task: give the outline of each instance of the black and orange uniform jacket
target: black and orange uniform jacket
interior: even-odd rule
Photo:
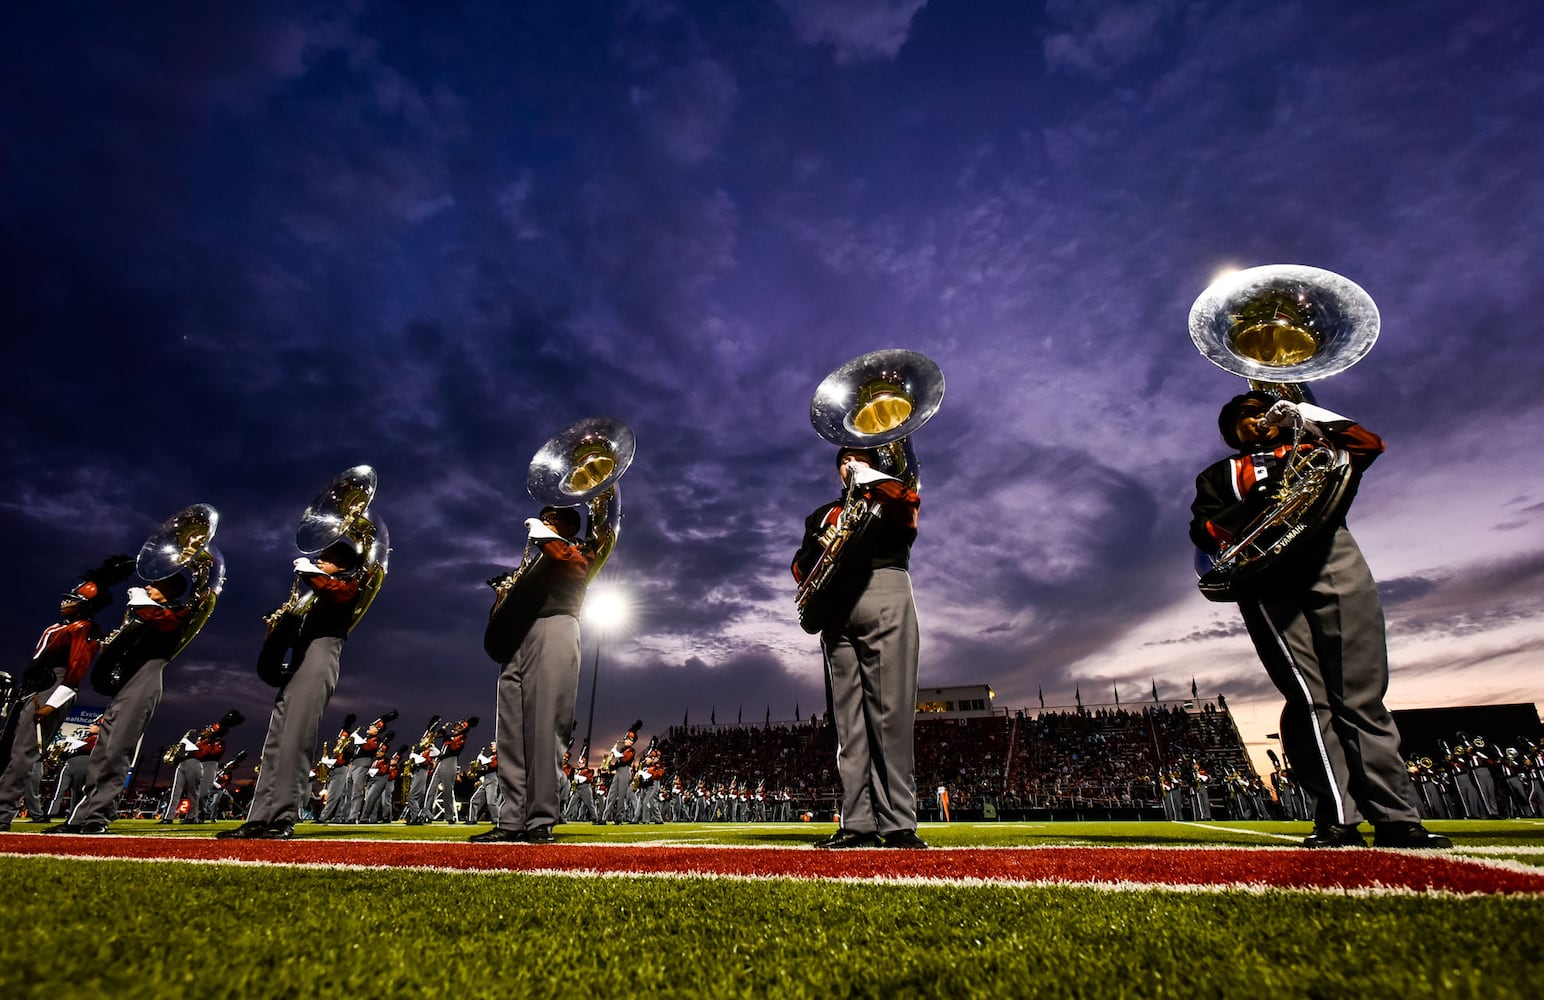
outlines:
[[[206,734],[201,733],[196,741],[197,749],[191,755],[199,761],[218,761],[223,757],[226,747],[222,731]]]
[[[1194,545],[1206,554],[1216,554],[1273,505],[1273,494],[1292,452],[1291,440],[1270,442],[1218,461],[1201,472],[1197,478],[1189,535]],[[1357,424],[1345,422],[1321,428],[1328,441],[1348,454],[1353,475],[1338,508],[1323,521],[1315,537],[1296,541],[1281,562],[1271,567],[1255,585],[1259,589],[1302,589],[1312,585],[1323,562],[1335,527],[1342,526],[1365,469],[1385,450],[1382,438]],[[1312,447],[1305,441],[1298,448]]]
[[[441,756],[457,756],[464,747],[467,741],[467,733],[471,727],[463,721],[441,731],[444,737]]]
[[[365,575],[362,569],[358,569],[336,576],[324,574],[303,574],[302,579],[317,594],[317,601],[306,615],[296,642],[299,646],[312,639],[327,637],[346,638],[352,623],[354,607]]]
[[[510,661],[537,619],[559,615],[569,615],[577,618],[582,608],[587,588],[591,554],[585,545],[554,537],[532,539],[540,551],[539,557],[530,564],[507,592],[500,595],[490,613],[484,640],[485,652],[501,666]]]
[[[885,568],[909,569],[909,555],[918,533],[920,502],[919,494],[898,479],[888,478],[860,487],[862,498],[878,507],[878,520],[862,537],[862,551],[845,550],[837,573],[826,586],[833,594],[832,609],[840,609],[843,617],[862,594],[873,571]],[[825,550],[824,535],[838,520],[843,504],[838,500],[823,505],[806,518],[803,539],[792,560],[791,571],[797,583],[803,583]]]
[[[100,649],[103,633],[95,621],[88,617],[50,625],[40,636],[32,662],[27,670],[26,685],[29,692],[45,695],[59,685],[78,691]],[[46,697],[40,697],[39,705],[46,701]]]
[[[190,603],[180,606],[138,606],[131,609],[132,614],[149,628],[141,630],[141,637],[135,642],[134,655],[142,662],[159,658],[169,658],[181,637],[183,631],[194,611],[194,605]]]

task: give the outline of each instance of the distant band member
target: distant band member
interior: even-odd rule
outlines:
[[[559,756],[573,724],[577,696],[580,654],[579,619],[596,555],[596,523],[593,511],[590,535],[581,541],[582,517],[575,508],[547,506],[525,522],[530,544],[540,551],[537,558],[498,591],[484,636],[485,651],[501,668],[497,684],[497,772],[502,803],[495,828],[471,838],[475,842],[551,843],[553,826],[562,819],[559,807]]]
[[[1299,539],[1283,558],[1243,585],[1239,608],[1262,664],[1286,702],[1281,719],[1281,737],[1298,781],[1316,800],[1313,833],[1303,841],[1304,848],[1366,846],[1357,824],[1370,819],[1379,847],[1447,848],[1449,839],[1426,831],[1405,792],[1408,781],[1394,721],[1383,701],[1389,679],[1384,617],[1375,582],[1344,520],[1364,470],[1385,450],[1382,439],[1354,422],[1313,404],[1294,404],[1259,391],[1230,399],[1218,416],[1222,437],[1237,453],[1210,466],[1198,476],[1189,537],[1204,552],[1217,553],[1272,504],[1273,492],[1293,451],[1292,428],[1301,427],[1305,438],[1324,440],[1348,453],[1353,476],[1340,507],[1314,536]]]
[[[101,732],[88,766],[86,791],[65,824],[47,832],[103,834],[116,815],[116,805],[145,733],[162,697],[164,669],[183,641],[184,635],[205,592],[197,587],[191,587],[185,575],[175,575],[128,590],[127,605],[132,626],[118,631],[101,659],[113,661],[115,669],[106,677],[101,669],[93,670],[92,683],[111,698],[101,720]]]
[[[76,733],[67,737],[63,751],[65,756],[58,775],[55,793],[47,811],[50,816],[62,816],[65,800],[73,808],[79,806],[84,794],[90,755],[100,737],[100,717],[89,724],[84,733]]]
[[[11,707],[0,749],[0,831],[9,830],[44,750],[58,732],[80,685],[84,681],[98,653],[103,635],[93,616],[112,603],[109,587],[125,580],[134,567],[133,558],[116,555],[85,575],[79,584],[60,598],[58,622],[43,630],[30,665],[20,681],[19,701]],[[41,806],[35,819],[42,821]]]
[[[840,831],[813,846],[830,849],[863,847],[926,848],[917,834],[916,791],[914,781],[914,722],[918,676],[919,628],[908,567],[911,547],[917,537],[920,497],[905,482],[883,470],[887,457],[873,450],[843,448],[837,454],[837,469],[844,486],[853,484],[867,502],[879,506],[878,522],[866,536],[866,551],[849,554],[840,571],[848,598],[821,629],[820,640],[825,662],[828,699],[837,736],[837,764],[843,792]],[[833,500],[807,517],[803,541],[793,560],[793,576],[802,583],[825,549],[821,538],[840,513],[843,502]]]
[[[444,820],[453,825],[458,822],[458,807],[455,796],[455,788],[459,767],[459,754],[465,747],[468,732],[480,723],[478,717],[474,716],[448,723],[441,727],[439,734],[442,740],[426,793],[425,806],[425,817],[432,821],[434,804],[437,800],[441,803]]]
[[[310,767],[320,719],[338,683],[342,649],[348,635],[363,580],[365,562],[356,542],[345,536],[324,549],[314,560],[299,558],[294,561],[295,571],[304,585],[316,594],[317,601],[306,614],[293,646],[294,668],[277,693],[261,757],[259,776],[246,824],[217,834],[222,838],[290,839],[300,814],[302,790],[308,788]]]

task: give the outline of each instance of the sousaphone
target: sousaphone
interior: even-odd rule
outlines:
[[[601,417],[584,419],[564,428],[546,442],[532,458],[527,471],[527,489],[531,497],[544,506],[565,507],[586,506],[590,518],[584,542],[590,559],[587,580],[593,580],[612,552],[619,535],[621,518],[618,482],[633,462],[636,442],[634,432],[619,419]],[[487,581],[497,593],[489,623],[544,555],[528,539],[518,568]],[[503,662],[490,648],[489,655]]]
[[[377,596],[387,573],[390,550],[389,533],[382,517],[369,509],[377,489],[377,471],[367,464],[344,470],[329,483],[303,513],[296,531],[296,546],[304,557],[318,556],[338,542],[346,542],[360,560],[353,572],[361,577],[358,597],[354,603],[348,630],[355,629]],[[289,658],[306,617],[316,602],[316,593],[297,575],[287,601],[264,617],[268,632],[258,660],[258,676],[273,687],[283,686],[297,665]]]
[[[810,419],[818,435],[838,447],[871,450],[877,455],[880,469],[916,489],[919,484],[920,467],[908,438],[938,412],[944,393],[944,377],[937,364],[921,353],[899,349],[889,349],[863,354],[838,367],[819,384],[811,402]],[[841,512],[822,537],[823,551],[800,584],[794,596],[801,626],[809,634],[821,632],[851,589],[840,584],[845,554],[862,548],[862,538],[877,518],[877,509],[862,499],[862,491],[850,483],[844,492]]]
[[[167,602],[169,607],[184,608],[191,605],[192,611],[166,658],[174,659],[202,629],[212,613],[225,580],[225,560],[212,542],[220,520],[214,506],[199,502],[173,515],[145,540],[134,562],[142,586],[157,586],[163,593],[180,589],[180,596]],[[137,647],[150,636],[151,629],[129,607],[120,626],[107,636],[90,675],[94,690],[110,696],[116,693],[145,661],[143,655],[136,655]]]
[[[1270,265],[1237,271],[1212,284],[1196,299],[1189,316],[1190,337],[1202,356],[1223,369],[1248,379],[1251,389],[1295,402],[1313,402],[1307,383],[1327,378],[1353,366],[1370,351],[1380,332],[1380,317],[1374,301],[1361,287],[1334,272],[1300,265]],[[1292,436],[1290,459],[1270,506],[1215,556],[1197,553],[1198,587],[1210,601],[1235,601],[1238,597],[1237,587],[1277,563],[1290,548],[1318,533],[1336,514],[1353,477],[1347,454],[1330,443],[1306,437],[1300,422]]]

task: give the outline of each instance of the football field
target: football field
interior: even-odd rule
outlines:
[[[1003,996],[1538,997],[1544,980],[1544,821],[1433,822],[1459,845],[1449,852],[1295,849],[1308,827],[1299,823],[991,823],[923,826],[932,850],[815,851],[807,845],[831,828],[813,824],[561,826],[557,845],[469,845],[470,827],[300,826],[292,842],[218,841],[211,834],[224,826],[168,827],[121,821],[107,837],[47,836],[19,831],[0,836],[10,932],[0,937],[0,995],[8,996],[764,996]]]

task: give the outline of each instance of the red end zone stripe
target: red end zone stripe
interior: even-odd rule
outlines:
[[[14,834],[0,839],[0,852],[126,859],[233,861],[324,866],[337,865],[560,873],[564,872],[808,878],[978,880],[1078,884],[1134,883],[1158,886],[1237,886],[1321,889],[1394,889],[1463,893],[1544,893],[1544,873],[1501,868],[1443,855],[1371,850],[1312,851],[1295,849],[1157,849],[1060,847],[1010,850],[968,849],[819,851],[795,849],[566,845],[508,845],[296,840],[284,842]]]

